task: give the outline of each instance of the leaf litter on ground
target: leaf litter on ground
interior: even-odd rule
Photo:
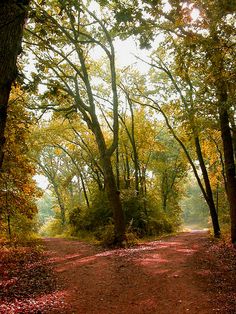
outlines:
[[[47,313],[57,309],[58,308],[63,308],[63,289],[57,281],[52,268],[47,262],[47,256],[43,248],[41,240],[27,242],[22,245],[11,245],[1,242],[0,245],[0,314],[13,313]]]

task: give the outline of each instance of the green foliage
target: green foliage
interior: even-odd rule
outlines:
[[[101,245],[108,247],[113,246],[114,242],[115,242],[115,238],[114,225],[111,223],[110,223],[103,227],[100,227],[95,234],[96,239],[100,241]]]
[[[55,216],[55,212],[53,210],[53,201],[54,201],[53,197],[50,193],[46,192],[45,192],[43,196],[37,201],[38,213],[39,224],[41,225],[45,224],[48,220],[49,219]]]
[[[1,227],[0,238],[9,240],[12,242],[18,242],[27,241],[32,239],[37,238],[37,219],[35,218],[33,219],[21,214],[17,211],[11,218],[10,223],[11,233],[9,238],[9,226],[6,219],[3,223],[2,221]]]
[[[82,229],[89,231],[94,231],[100,227],[106,225],[111,220],[112,214],[109,203],[106,196],[105,192],[99,191],[93,196],[93,200],[91,202],[91,207],[86,209],[82,210],[75,208],[70,212],[69,217],[70,223],[75,226],[76,226],[77,230]]]
[[[135,191],[125,191],[122,196],[122,202],[125,214],[126,222],[126,223],[129,227],[131,229],[141,236],[142,235],[144,234],[148,223],[148,217],[145,207],[145,197],[141,196],[135,195]]]
[[[138,242],[139,237],[138,237],[136,233],[128,230],[126,233],[126,246],[128,246],[128,247],[136,245]]]
[[[32,176],[35,174],[35,166],[29,158],[29,143],[30,129],[33,123],[33,117],[29,114],[25,108],[27,97],[17,85],[12,91],[10,99],[10,104],[8,110],[8,118],[5,133],[6,140],[4,152],[4,160],[0,175],[0,228],[6,232],[10,238],[26,236],[31,233],[35,222],[33,219],[37,213],[36,200],[40,195],[40,193]]]
[[[188,181],[186,188],[186,194],[185,198],[183,198],[181,202],[181,206],[183,210],[183,220],[185,225],[197,224],[203,226],[203,227],[207,227],[209,218],[209,213],[207,205],[195,180],[194,181],[193,178]]]
[[[94,234],[95,237],[99,242],[102,246],[107,247],[111,247],[114,245],[115,239],[114,224],[111,222],[105,226],[99,228]],[[136,233],[129,228],[128,229],[125,235],[125,240],[123,244],[123,246],[129,247],[134,245],[138,243],[138,237]]]
[[[53,237],[61,235],[65,230],[64,226],[61,224],[61,220],[58,218],[50,218],[52,219],[48,219],[46,223],[39,229],[39,234],[44,237]]]
[[[46,5],[36,6],[29,28],[30,41],[35,43],[33,51],[37,56],[36,66],[38,73],[31,74],[36,83],[47,82],[48,86],[44,93],[39,93],[36,103],[37,108],[41,110],[53,110],[52,120],[42,124],[41,128],[35,132],[33,143],[34,152],[33,157],[42,173],[48,177],[51,192],[54,197],[56,218],[50,219],[54,214],[51,201],[46,199],[39,202],[42,234],[63,234],[65,229],[73,235],[89,232],[95,233],[100,240],[109,245],[115,240],[114,232],[113,207],[109,202],[104,190],[107,184],[104,178],[113,176],[111,169],[116,170],[117,189],[119,189],[128,230],[140,237],[147,235],[159,235],[177,230],[181,223],[181,213],[180,202],[184,195],[184,184],[188,166],[180,145],[186,149],[188,159],[198,175],[198,166],[194,167],[196,156],[194,141],[199,140],[204,167],[209,171],[209,178],[215,196],[218,182],[223,192],[223,185],[220,179],[222,168],[219,156],[222,150],[219,135],[208,131],[217,129],[216,107],[212,106],[216,99],[214,86],[216,77],[212,76],[212,67],[216,61],[208,48],[218,51],[208,43],[212,42],[209,26],[204,24],[204,13],[200,20],[192,21],[190,15],[192,6],[171,0],[168,13],[162,1],[116,1],[100,0],[101,8],[97,10],[99,18],[89,11],[84,1],[75,4],[67,2],[66,9],[58,2],[51,1]],[[151,71],[146,75],[141,75],[137,69],[132,70],[130,66],[120,72],[115,67],[115,55],[112,43],[114,35],[118,33],[123,38],[132,34],[138,37],[141,47],[149,46],[157,31],[162,30],[162,41],[150,56]],[[187,195],[182,203],[185,222],[202,221],[207,224],[208,214],[205,210],[205,204],[195,188],[187,189]],[[221,193],[219,197],[219,212],[224,222],[228,220],[227,210],[222,206],[225,196]],[[93,53],[97,46],[103,53],[102,58],[96,59]],[[209,24],[214,19],[221,19],[217,8],[213,17],[209,17]],[[214,8],[204,0],[202,10],[207,14],[207,7]],[[168,128],[157,113],[161,111]],[[229,53],[225,52],[226,61],[231,63]],[[116,193],[115,187],[106,190]],[[213,149],[213,139],[216,143],[217,149]],[[112,167],[105,167],[112,160]],[[216,33],[223,39],[226,35]],[[79,25],[75,28],[75,19]],[[67,47],[66,51],[61,47]],[[206,56],[209,62],[205,62]]]
[[[127,234],[127,243],[135,243],[137,237],[143,237],[147,235],[159,235],[163,233],[171,233],[177,230],[181,224],[180,211],[175,209],[166,213],[163,212],[160,205],[153,197],[146,198],[142,196],[135,195],[134,191],[122,191],[122,203],[125,214]],[[82,236],[83,232],[94,234],[95,238],[100,241],[104,246],[111,246],[115,238],[114,235],[114,228],[112,214],[104,192],[100,192],[99,194],[94,195],[94,199],[91,208],[79,208],[77,207],[70,211],[69,218],[69,223],[71,227],[71,235],[76,236]]]
[[[169,217],[168,218],[165,214],[161,215],[157,218],[151,217],[148,224],[148,228],[147,235],[149,236],[160,235],[165,234],[172,233],[177,230],[178,224]]]

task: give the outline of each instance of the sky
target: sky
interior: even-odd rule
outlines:
[[[34,180],[35,180],[38,186],[39,187],[43,189],[44,190],[46,190],[49,184],[49,183],[46,177],[42,175],[38,175],[38,174],[34,176]]]

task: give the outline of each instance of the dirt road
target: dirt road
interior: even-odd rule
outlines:
[[[210,314],[214,313],[227,314],[236,314],[236,254],[230,247],[220,246],[210,241],[206,233],[202,232],[194,232],[190,233],[184,233],[157,241],[149,242],[127,249],[105,250],[101,248],[78,241],[59,239],[44,239],[45,250],[33,253],[26,248],[21,255],[10,257],[4,253],[0,259],[0,264],[3,275],[0,279],[0,314],[7,314],[19,313],[26,314],[129,314],[182,314],[186,313],[197,314]]]
[[[203,314],[218,313],[222,312],[214,300],[215,296],[210,283],[208,264],[204,265],[204,252],[207,240],[205,233],[196,232],[180,234],[176,237],[171,237],[164,240],[147,243],[134,248],[103,251],[99,251],[92,246],[75,241],[52,239],[45,240],[47,248],[50,252],[54,267],[60,281],[64,283],[65,291],[65,307],[62,313],[105,314],[121,313],[128,314],[149,313],[168,314],[199,313]]]

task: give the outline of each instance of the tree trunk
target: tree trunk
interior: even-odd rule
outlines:
[[[87,193],[86,188],[83,177],[82,173],[81,172],[79,176],[81,181],[81,182],[84,196],[86,201],[87,206],[88,210],[90,208],[89,199]]]
[[[95,120],[93,132],[96,138],[96,142],[98,146],[100,157],[102,167],[104,175],[105,189],[111,208],[113,212],[114,224],[115,240],[115,244],[122,247],[122,243],[125,239],[125,221],[124,214],[120,197],[120,193],[117,188],[115,175],[113,171],[111,160],[112,152],[107,149],[104,137],[99,125]]]
[[[60,209],[61,223],[64,227],[65,223],[65,208],[64,203],[60,194],[58,187],[56,183],[53,183],[54,190],[56,194],[58,202]]]
[[[232,113],[231,117],[232,115],[231,119],[232,133],[233,148],[234,150],[234,158],[236,161],[236,127],[234,119],[234,115]]]
[[[137,195],[138,195],[140,191],[140,187],[139,183],[141,178],[141,173],[139,165],[138,151],[137,150],[135,138],[134,127],[134,115],[131,102],[128,95],[127,96],[129,100],[129,103],[131,115],[131,130],[130,132],[124,120],[120,115],[121,122],[122,122],[124,126],[128,137],[132,147],[133,152],[132,159],[134,165],[135,189]]]
[[[167,176],[166,169],[162,175],[161,186],[162,205],[163,211],[166,212],[167,207],[168,191]]]
[[[125,239],[125,223],[124,214],[120,198],[120,193],[117,189],[114,172],[113,171],[110,157],[106,156],[105,156],[103,160],[102,159],[104,173],[105,187],[109,202],[113,211],[114,222],[115,230],[115,244],[119,245],[123,244],[122,243]]]
[[[231,224],[231,239],[233,244],[236,245],[236,178],[235,167],[234,156],[233,143],[229,123],[229,118],[227,110],[224,107],[225,100],[224,98],[228,95],[222,95],[221,103],[222,107],[219,112],[220,116],[220,121],[221,135],[223,144],[224,156],[225,166],[227,191],[227,195],[230,208]]]
[[[15,79],[17,75],[17,71],[16,62],[18,54],[21,52],[21,42],[23,30],[23,26],[27,15],[27,5],[30,1],[20,1],[7,0],[1,1],[0,16],[0,39],[1,43],[0,48],[0,170],[2,169],[2,165],[4,157],[4,149],[5,137],[4,135],[7,117],[7,109],[9,97],[11,86]]]
[[[197,135],[194,139],[195,141],[196,152],[197,154],[204,181],[207,198],[206,200],[209,208],[213,227],[214,231],[214,236],[216,237],[220,237],[221,231],[220,233],[220,228],[219,224],[218,217],[214,201],[210,182],[204,160],[202,154],[199,138]]]
[[[120,168],[119,170],[120,165],[119,154],[119,150],[117,146],[116,153],[116,175],[117,189],[120,190]]]
[[[131,100],[130,100],[128,96],[128,101],[130,109],[131,117],[131,135],[128,131],[128,129],[126,126],[126,130],[132,146],[133,152],[133,158],[135,173],[135,189],[137,194],[139,194],[140,190],[139,185],[141,174],[140,168],[139,165],[139,160],[138,153],[136,145],[135,134],[135,125],[133,108]]]
[[[226,179],[226,191],[229,205],[230,209],[231,223],[231,240],[234,246],[236,246],[236,173],[235,168],[233,135],[231,134],[229,118],[229,114],[230,106],[228,96],[230,91],[228,85],[225,74],[227,70],[225,67],[225,63],[223,50],[218,48],[222,46],[222,43],[218,36],[218,30],[215,29],[215,23],[211,30],[211,35],[213,39],[213,43],[212,46],[217,48],[211,51],[210,56],[212,57],[210,58],[213,68],[213,72],[215,83],[216,90],[216,94],[218,102],[219,117],[221,136],[223,145],[225,173]]]
[[[125,156],[123,158],[125,172],[124,170],[124,177],[125,189],[129,189],[130,187],[130,171],[129,158],[126,146],[125,149]]]

